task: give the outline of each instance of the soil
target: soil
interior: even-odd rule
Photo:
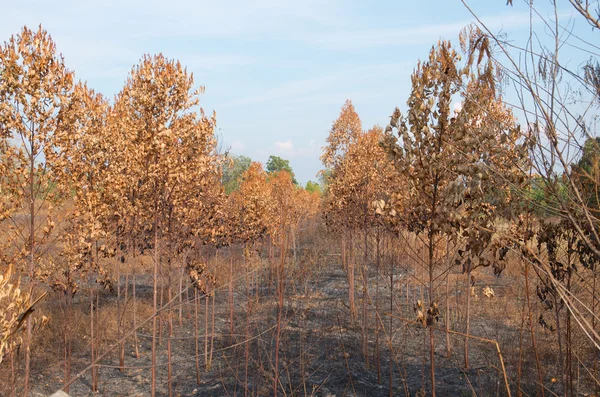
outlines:
[[[357,274],[357,310],[360,316],[353,321],[348,305],[348,279],[340,265],[330,263],[307,276],[302,283],[289,283],[286,291],[280,360],[280,395],[347,396],[403,396],[428,395],[430,390],[428,329],[390,317],[390,277],[383,274],[377,287],[375,272],[369,274],[368,311],[370,330],[368,338],[368,363],[363,350],[361,329],[362,319],[362,282]],[[247,290],[242,282],[235,288],[235,320],[234,335],[230,334],[227,290],[223,289],[216,294],[214,352],[210,368],[204,365],[204,337],[200,338],[201,382],[196,383],[193,306],[189,305],[184,308],[182,325],[179,325],[178,312],[174,312],[173,367],[173,396],[258,396],[273,395],[273,356],[278,303],[273,289]],[[436,331],[436,387],[439,396],[506,396],[497,354],[493,345],[475,341],[470,342],[470,369],[465,371],[463,359],[464,338],[452,336],[453,353],[447,358],[445,334]],[[140,357],[136,359],[132,337],[126,344],[125,367],[122,372],[115,367],[119,362],[115,352],[101,362],[99,392],[92,393],[88,372],[70,387],[70,396],[150,396],[151,330],[144,326],[138,333]],[[498,340],[501,345],[516,345],[519,337],[519,325],[506,316],[488,315],[507,309],[509,294],[513,294],[510,278],[499,279],[483,274],[478,286],[490,285],[496,293],[495,298],[473,297],[472,334]],[[412,286],[407,300],[405,280],[410,276],[399,270],[394,276],[393,306],[394,316],[415,320],[413,303],[422,291]],[[34,396],[47,396],[60,388],[63,374],[62,360],[56,359],[33,375]],[[157,362],[164,364],[158,368],[157,395],[168,395],[167,382],[166,327],[163,331]],[[522,388],[526,395],[536,395],[535,366],[530,354],[525,354]],[[73,375],[90,364],[84,341],[79,341],[82,346],[80,352],[74,347],[73,362]],[[138,280],[138,295],[140,300],[151,299],[151,278]],[[516,377],[517,352],[506,350],[504,354],[509,376]],[[456,310],[450,320],[455,330],[462,331],[462,310]],[[462,298],[452,288],[451,307],[462,307]],[[245,342],[249,338],[248,376],[246,381]],[[200,308],[200,334],[204,333],[204,304]],[[464,275],[452,275],[454,281],[463,279]],[[375,332],[377,321],[380,325],[378,339]],[[252,297],[252,306],[248,309],[248,296]],[[438,327],[445,326],[441,318]],[[389,342],[391,324],[391,349]]]

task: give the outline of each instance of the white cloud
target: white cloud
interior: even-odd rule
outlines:
[[[311,139],[307,144],[295,145],[292,140],[282,141],[277,141],[271,146],[271,151],[267,151],[261,150],[259,154],[273,153],[280,155],[287,159],[298,158],[318,158],[320,151],[320,145],[317,144],[316,141]]]
[[[288,141],[276,141],[274,144],[275,148],[278,153],[286,154],[290,155],[294,153],[294,146],[291,140],[286,140]]]
[[[460,102],[456,102],[453,106],[453,110],[455,114],[458,114],[462,109],[463,105],[462,101],[458,101]]]

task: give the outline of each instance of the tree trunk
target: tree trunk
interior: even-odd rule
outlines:
[[[521,313],[521,322],[519,332],[519,356],[517,370],[517,397],[522,397],[521,381],[522,377],[523,350],[523,333],[525,321],[525,308],[526,300],[521,295],[521,288],[519,288],[519,296],[522,300]]]
[[[172,366],[172,348],[173,326],[173,311],[170,307],[168,310],[168,327],[167,350],[167,359],[168,375],[167,379],[168,387],[168,393],[169,397],[173,397]],[[172,298],[171,275],[170,267],[168,270],[168,301],[170,302]]]
[[[467,286],[466,309],[466,320],[465,318],[466,324],[465,333],[470,336],[470,317],[471,295],[471,269],[467,273],[466,288]],[[464,355],[465,369],[469,370],[470,366],[469,359],[469,337],[465,338],[464,351]]]
[[[212,362],[214,347],[215,325],[215,297],[216,293],[217,292],[213,291],[212,296],[211,320],[211,326],[210,347],[209,358],[208,369],[210,369]]]
[[[273,387],[274,397],[277,397],[277,393],[279,380],[279,355],[281,336],[281,332],[283,312],[283,308],[284,280],[284,272],[285,256],[287,244],[285,232],[284,234],[280,251],[280,263],[277,267],[277,271],[278,303],[278,308],[275,350],[274,385]]]
[[[230,269],[229,294],[228,298],[229,304],[229,322],[230,340],[233,345],[234,341],[234,267],[233,252],[231,252],[230,257]]]
[[[182,261],[181,270],[180,268],[179,287],[179,295],[178,293],[179,299],[179,326],[182,327],[183,323],[183,283],[184,269],[185,265]]]
[[[566,310],[565,313],[566,318],[565,322],[566,332],[566,382],[567,394],[569,397],[575,395],[573,388],[573,379],[572,362],[573,348],[572,343],[571,314],[569,310]],[[571,289],[572,273],[568,271],[567,276],[567,290],[570,294]],[[568,263],[571,267],[571,250],[568,250]],[[595,321],[595,316],[593,316],[591,321]],[[594,355],[596,355],[596,350],[594,350]],[[596,314],[595,313],[592,309],[592,313]]]
[[[151,366],[152,364],[151,373],[151,396],[156,397],[156,351],[157,329],[158,301],[158,262],[159,258],[158,243],[158,211],[155,207],[154,226],[154,237],[153,270],[153,308],[152,341]]]
[[[133,302],[132,306],[133,312],[133,324],[134,334],[134,342],[136,358],[139,358],[140,354],[139,353],[139,345],[137,335],[137,310],[136,287],[136,280],[135,259],[132,265],[133,267],[132,284],[132,296]]]
[[[208,356],[208,348],[209,344],[208,340],[209,336],[209,302],[210,298],[209,294],[205,294],[205,319],[204,352],[204,356],[205,371],[208,372],[210,368]]]
[[[393,329],[393,315],[394,313],[393,306],[394,288],[395,284],[394,280],[395,272],[395,257],[393,247],[392,249],[392,256],[390,274],[390,285],[389,308],[390,313],[389,320],[389,325],[388,340],[390,352],[389,365],[389,397],[393,397],[393,371],[394,353],[392,341]],[[407,296],[407,305],[408,303],[408,293]],[[402,292],[400,289],[400,295]]]
[[[449,294],[449,273],[446,277],[446,282],[445,289],[446,287],[445,295],[446,293],[445,304],[445,308],[446,316],[445,320],[446,336],[446,342],[447,358],[451,358],[452,349],[450,337],[450,307],[449,303],[450,299]]]
[[[434,302],[434,248],[433,246],[434,240],[433,236],[430,231],[429,242],[428,262],[429,264],[429,305],[432,309]],[[434,332],[433,327],[429,327],[430,351],[430,357],[431,369],[430,373],[431,377],[431,393],[432,397],[436,397],[435,372],[435,345]]]
[[[33,140],[34,138],[34,132],[32,129],[31,138],[31,151],[29,169],[29,179],[28,183],[30,204],[29,209],[30,222],[29,223],[29,269],[30,285],[29,304],[33,304],[33,296],[35,284],[34,280],[35,262],[35,178],[35,159],[37,154]],[[32,319],[30,315],[27,319],[27,331],[25,345],[25,370],[23,392],[24,397],[29,397],[29,385],[31,366],[31,352],[32,330]]]
[[[347,265],[346,246],[346,238],[345,233],[342,233],[341,238],[341,257],[342,265],[344,272],[347,272]]]
[[[356,317],[355,298],[355,288],[354,259],[354,247],[352,235],[350,237],[350,244],[348,258],[348,262],[347,266],[348,270],[349,296],[349,305],[351,318],[351,322],[354,323]]]
[[[369,318],[367,309],[368,293],[368,230],[365,225],[364,240],[364,254],[362,270],[362,279],[363,283],[362,294],[363,301],[362,304],[362,331],[363,353],[365,358],[366,368],[369,369],[369,351],[368,334]]]
[[[64,336],[64,384],[67,385],[64,390],[67,394],[69,391],[69,387],[68,385],[70,380],[71,366],[71,342],[70,327],[69,327],[71,319],[70,320],[71,308],[72,296],[68,292],[65,297],[65,309],[64,328],[63,327]]]
[[[291,228],[292,239],[293,253],[293,266],[295,266],[297,262],[297,243],[296,232],[295,228]]]
[[[376,319],[375,317],[376,327],[375,343],[376,353],[376,364],[378,379],[378,384],[381,384],[381,370],[380,351],[379,342],[380,324],[378,320],[379,312],[379,295],[380,273],[380,262],[381,258],[380,245],[380,235],[379,230],[377,230],[376,253],[376,286],[375,301],[375,305]]]
[[[99,356],[101,343],[102,340],[100,332],[100,324],[99,297],[99,293],[97,289],[94,294],[95,298],[95,309],[94,311],[95,319],[94,323],[95,327],[96,342],[95,347],[95,354],[96,360]],[[95,380],[94,390],[98,392],[99,378],[99,367],[94,367],[96,373]]]
[[[117,271],[117,309],[117,340],[120,340],[124,332],[123,326],[124,306],[121,301],[121,290],[120,279],[121,275],[120,270],[120,261],[117,257],[116,263]],[[119,345],[119,371],[122,372],[124,371],[124,360],[125,344],[124,342]],[[118,245],[118,238],[117,243]]]
[[[245,360],[244,367],[245,368],[244,375],[244,396],[247,397],[249,392],[248,383],[248,375],[249,367],[250,339],[249,324],[251,312],[250,293],[247,293],[247,302],[245,328],[245,347],[244,356]],[[246,274],[246,284],[248,284],[247,273]]]
[[[449,253],[449,238],[446,241],[446,258],[447,268],[448,272],[446,276],[445,295],[445,311],[446,315],[445,319],[446,337],[446,343],[447,357],[449,358],[451,357],[452,349],[450,337],[450,307],[449,302],[450,298],[449,293],[449,284],[451,264],[451,259]]]
[[[198,311],[199,302],[198,291],[196,287],[194,287],[194,315],[195,313],[194,322],[195,349],[195,363],[196,377],[197,385],[200,385],[200,379],[199,356],[199,320]]]
[[[541,396],[544,397],[545,395],[545,390],[543,386],[543,378],[542,374],[541,365],[539,359],[535,335],[535,330],[532,315],[532,311],[530,297],[529,279],[528,274],[529,265],[526,261],[525,266],[525,291],[527,302],[529,323],[532,340],[532,345],[534,352],[538,377],[538,389]]]
[[[90,274],[90,332],[91,354],[91,363],[94,363],[95,359],[95,335],[94,312],[94,288],[92,282],[92,277]],[[91,370],[91,388],[92,392],[97,392],[97,367],[93,366]]]

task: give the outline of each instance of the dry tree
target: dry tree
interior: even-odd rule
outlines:
[[[15,268],[19,273],[28,276],[29,303],[39,295],[40,286],[53,272],[48,248],[56,243],[55,222],[53,218],[57,206],[64,201],[65,193],[61,184],[57,183],[57,175],[54,164],[54,156],[56,152],[55,134],[68,126],[73,111],[70,107],[70,98],[73,92],[73,73],[65,66],[63,58],[57,54],[55,45],[49,34],[41,26],[35,31],[24,27],[20,33],[11,37],[0,48],[0,124],[3,134],[10,142],[3,140],[0,162],[4,171],[2,186],[3,194],[10,196],[10,213],[5,213],[12,231],[10,237],[18,248],[13,254]],[[33,325],[32,317],[28,317],[25,341],[25,372],[23,376],[23,395],[29,395],[30,387],[32,329]]]
[[[362,131],[362,123],[351,101],[347,100],[343,106],[339,116],[334,122],[327,139],[328,145],[324,148],[321,160],[328,171],[327,180],[328,184],[337,179],[336,174],[350,145],[357,140]],[[342,214],[336,211],[334,206],[333,210],[326,209],[324,213],[325,219],[328,229],[337,231],[341,236],[342,265],[347,273],[349,287],[348,292],[348,301],[352,322],[356,318],[355,295],[355,273],[354,252],[353,248],[354,236],[351,225],[346,220],[347,213]],[[329,194],[331,187],[328,185],[326,199],[326,207],[339,204],[334,194]]]
[[[163,55],[145,56],[133,69],[123,90],[117,97],[115,106],[123,117],[117,131],[121,142],[120,167],[123,171],[120,178],[115,178],[115,194],[121,194],[135,211],[136,220],[133,226],[139,224],[143,232],[141,239],[153,254],[153,274],[152,379],[152,396],[156,393],[157,320],[159,316],[158,295],[165,282],[158,279],[159,269],[168,263],[162,261],[169,243],[169,226],[179,217],[187,217],[192,209],[179,204],[188,200],[190,194],[201,195],[203,186],[207,186],[213,179],[206,178],[207,171],[211,166],[215,143],[213,133],[215,116],[207,117],[199,106],[199,94],[204,90],[194,88],[193,78],[179,62],[167,59]]]
[[[338,161],[332,172],[326,196],[326,216],[330,219],[335,220],[355,236],[361,235],[363,254],[361,277],[363,282],[362,293],[362,337],[363,353],[368,366],[369,360],[368,340],[369,324],[369,313],[367,309],[367,304],[370,299],[368,295],[368,268],[372,257],[376,250],[370,250],[371,240],[380,224],[382,211],[387,212],[385,208],[374,207],[374,203],[396,201],[397,195],[401,193],[401,181],[392,165],[386,161],[386,153],[379,143],[383,136],[382,128],[375,127],[368,131],[360,132],[351,143],[347,145],[344,155]],[[354,280],[354,263],[348,262],[348,274],[349,280]],[[351,248],[351,253],[359,244],[358,237]],[[350,297],[350,306],[352,310],[353,297],[351,292]],[[398,209],[389,207],[390,212]]]
[[[412,92],[407,102],[409,115],[404,119],[398,107],[393,113],[384,144],[394,165],[408,183],[402,211],[397,211],[404,225],[420,239],[427,252],[424,264],[428,274],[428,294],[427,313],[432,313],[426,324],[434,324],[437,311],[436,279],[448,269],[441,269],[441,259],[437,253],[447,237],[454,241],[463,240],[464,250],[463,270],[469,274],[475,266],[500,266],[495,259],[487,259],[480,254],[492,243],[498,208],[511,202],[511,187],[522,182],[523,178],[520,170],[525,152],[522,145],[518,143],[519,131],[511,114],[497,97],[492,62],[481,63],[481,56],[476,63],[468,62],[461,66],[459,53],[454,50],[449,42],[441,41],[431,51],[427,61],[419,63],[412,77]],[[435,396],[434,330],[430,328],[431,391]],[[457,101],[462,101],[462,108],[455,113],[452,105]],[[468,344],[465,342],[465,364],[468,368]],[[493,116],[494,123],[487,121]],[[391,134],[397,130],[397,137]]]
[[[596,2],[570,0],[566,2],[531,1],[524,4],[510,4],[516,8],[525,10],[530,16],[528,36],[520,43],[505,33],[499,34],[491,30],[464,0],[463,3],[476,19],[485,39],[494,47],[492,53],[499,65],[508,93],[515,98],[510,104],[525,125],[522,134],[532,142],[530,150],[531,166],[527,171],[531,178],[530,187],[519,192],[525,204],[522,226],[515,229],[509,241],[511,246],[522,259],[526,270],[532,268],[538,278],[538,290],[543,307],[555,299],[555,328],[559,328],[560,308],[565,307],[565,327],[572,321],[578,324],[573,330],[591,343],[591,349],[578,352],[592,355],[592,365],[584,364],[597,393],[600,388],[597,378],[597,351],[600,347],[600,338],[597,331],[597,301],[595,264],[600,256],[597,202],[598,170],[598,149],[595,124],[597,123],[599,74],[597,48],[593,39],[593,29],[600,26],[600,18]],[[573,348],[568,341],[563,348],[563,339],[567,339],[566,331],[557,333],[560,378],[565,395],[576,394],[568,349]],[[537,359],[540,394],[545,394],[539,359]],[[580,281],[586,288],[573,288]],[[544,324],[551,326],[552,321],[542,318]],[[565,14],[570,8],[575,14]],[[533,339],[533,349],[537,350]]]
[[[282,336],[283,320],[284,299],[286,284],[286,262],[290,236],[293,222],[294,196],[294,192],[296,188],[292,180],[291,174],[286,171],[279,171],[271,174],[268,179],[270,199],[274,206],[273,218],[268,230],[269,236],[279,250],[279,262],[271,264],[275,267],[275,273],[277,289],[278,308],[277,315],[277,323],[275,339],[275,347],[273,392],[275,397],[278,395],[279,381],[280,347]]]
[[[113,289],[113,284],[108,272],[99,259],[104,256],[112,256],[115,251],[106,245],[112,213],[110,205],[112,160],[110,154],[112,142],[106,124],[109,107],[107,101],[84,84],[76,84],[69,106],[72,112],[72,117],[64,122],[70,127],[57,132],[55,138],[57,150],[54,157],[58,182],[71,191],[71,205],[68,220],[58,236],[62,245],[60,254],[55,263],[56,270],[51,278],[51,286],[59,295],[59,300],[64,303],[64,324],[63,328],[65,371],[64,383],[69,385],[70,377],[71,332],[70,327],[73,298],[79,289],[79,279],[87,279],[90,289],[90,322],[91,362],[94,362],[100,348],[98,340],[98,310],[94,288],[97,283],[107,289]],[[92,390],[96,390],[98,385],[97,368],[92,368]]]

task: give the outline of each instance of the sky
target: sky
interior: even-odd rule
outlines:
[[[396,105],[403,107],[410,92],[410,76],[419,59],[426,58],[431,47],[441,38],[457,42],[460,30],[475,19],[459,0],[388,1],[320,0],[169,0],[105,0],[101,1],[71,0],[12,1],[0,0],[0,43],[19,32],[24,25],[34,28],[41,24],[51,34],[68,67],[91,87],[111,98],[120,91],[130,70],[144,54],[162,53],[169,58],[179,59],[194,76],[196,84],[206,89],[200,103],[206,112],[216,111],[217,132],[223,148],[264,163],[272,154],[289,160],[300,183],[315,179],[322,166],[319,158],[330,128],[346,98],[353,102],[366,130],[377,124],[385,126]],[[515,0],[515,7],[506,6],[506,0],[471,0],[467,3],[494,32],[506,32],[517,38],[529,29],[529,12],[522,2]]]

